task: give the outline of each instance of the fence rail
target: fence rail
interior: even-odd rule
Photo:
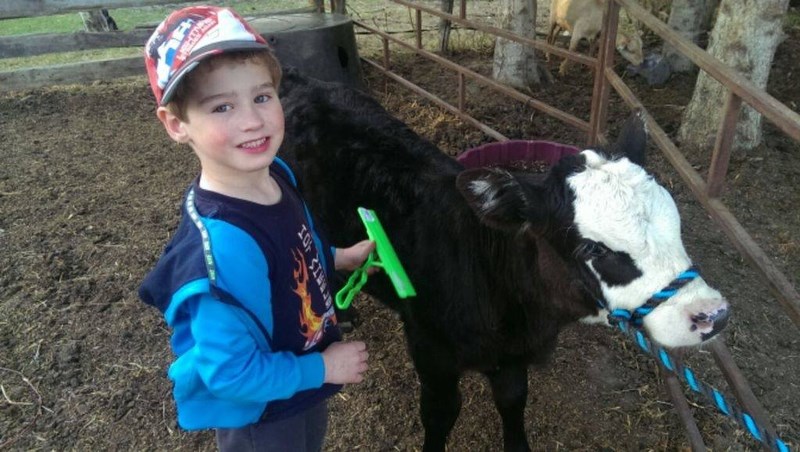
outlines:
[[[52,53],[126,47],[142,47],[155,28],[154,26],[130,31],[86,32],[47,34],[38,34],[18,36],[6,36],[0,37],[0,55],[4,58],[37,56]]]
[[[0,5],[0,19],[42,16],[104,8],[110,9],[115,8],[158,6],[169,4],[187,3],[194,0],[71,0],[4,0]]]

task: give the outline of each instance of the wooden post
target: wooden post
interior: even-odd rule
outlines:
[[[383,64],[384,68],[387,72],[391,70],[390,65],[389,41],[387,37],[382,37],[383,49]],[[388,92],[388,87],[389,79],[384,76],[384,90]]]
[[[98,10],[82,11],[79,14],[83,22],[85,31],[90,32],[100,32],[116,30],[118,29],[117,25],[113,18],[109,14],[107,9],[96,9]]]
[[[458,109],[463,112],[465,109],[465,76],[463,72],[458,72]]]
[[[418,49],[422,49],[422,40],[421,36],[422,30],[422,19],[421,14],[423,13],[418,8],[415,12],[415,22],[416,26],[415,29],[416,45]]]
[[[739,115],[742,105],[742,101],[740,97],[729,90],[727,97],[721,122],[717,135],[708,175],[708,186],[707,188],[709,197],[716,198],[720,196],[723,190],[737,125]]]
[[[705,445],[701,434],[692,414],[688,403],[683,394],[680,383],[674,374],[662,371],[665,388],[673,403],[675,409],[685,428],[685,432],[693,452],[705,452],[707,449]]]
[[[610,93],[610,86],[606,78],[606,70],[612,68],[614,55],[619,13],[619,6],[615,0],[609,0],[604,15],[604,24],[600,39],[601,44],[595,69],[595,76],[590,117],[590,129],[587,142],[589,146],[597,145],[601,140],[606,128],[607,112]]]
[[[737,400],[753,419],[756,423],[774,438],[777,438],[775,430],[769,420],[769,417],[761,404],[753,393],[747,381],[741,371],[735,363],[731,354],[725,343],[719,338],[709,342],[709,345],[715,361],[720,369],[733,392]],[[772,450],[772,444],[761,443],[764,450]]]
[[[342,14],[346,14],[346,0],[331,0],[331,12],[334,13]]]

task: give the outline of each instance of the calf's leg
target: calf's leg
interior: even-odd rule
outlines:
[[[501,417],[503,426],[504,450],[508,452],[526,452],[530,450],[526,437],[524,422],[524,410],[527,400],[527,366],[522,362],[510,362],[503,364],[495,370],[484,372],[491,384],[495,404]]]
[[[461,395],[458,388],[459,372],[452,363],[456,362],[455,357],[438,347],[433,343],[423,343],[417,342],[409,348],[421,383],[420,400],[420,414],[425,433],[423,452],[444,452],[448,434],[452,429],[459,414],[462,404]],[[409,340],[410,344],[416,341]]]
[[[423,377],[420,373],[421,387],[420,408],[422,421],[425,431],[423,452],[444,452],[448,435],[452,429],[459,414],[462,404],[461,395],[458,389],[458,374]]]

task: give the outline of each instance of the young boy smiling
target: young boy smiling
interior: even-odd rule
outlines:
[[[333,269],[352,270],[362,264],[375,245],[367,240],[345,249],[333,249],[317,232],[288,167],[276,156],[284,136],[284,115],[277,93],[282,69],[263,38],[232,10],[226,8],[195,6],[175,11],[160,24],[145,46],[145,60],[151,87],[158,103],[156,115],[174,141],[187,144],[200,160],[201,172],[186,191],[179,227],[155,267],[140,287],[140,298],[161,310],[173,332],[171,345],[176,357],[169,370],[180,425],[187,429],[215,428],[220,450],[321,450],[327,425],[327,399],[344,384],[360,382],[367,367],[367,351],[363,342],[341,342],[328,281]]]

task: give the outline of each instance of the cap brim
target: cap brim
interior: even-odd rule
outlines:
[[[202,61],[214,55],[235,51],[254,50],[265,50],[270,51],[271,49],[268,44],[254,41],[228,41],[211,45],[195,50],[189,58],[184,62],[182,67],[172,76],[163,90],[162,96],[159,105],[164,106],[171,100],[182,79]]]

